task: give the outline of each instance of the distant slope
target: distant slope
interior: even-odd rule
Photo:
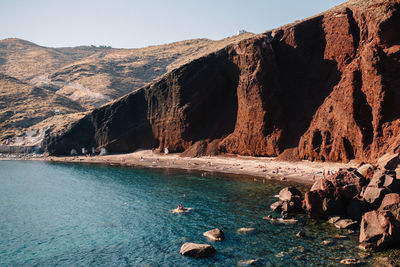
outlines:
[[[81,112],[85,110],[81,105],[65,97],[43,88],[36,87],[12,77],[0,73],[0,140],[13,137],[22,133],[27,128],[43,120],[56,114],[65,114],[77,112]]]
[[[75,61],[89,56],[97,52],[105,49],[94,47],[59,48],[51,48],[43,47],[27,41],[15,38],[10,38],[6,39],[0,40],[0,72],[13,77],[23,80],[29,80],[38,76],[48,74]]]
[[[111,49],[100,53],[96,53],[88,57],[75,62],[53,73],[47,77],[43,77],[35,80],[36,84],[49,87],[89,108],[95,107],[133,91],[158,78],[170,71],[197,58],[218,50],[234,42],[251,37],[253,34],[249,33],[216,41],[205,39],[196,39],[137,49]]]

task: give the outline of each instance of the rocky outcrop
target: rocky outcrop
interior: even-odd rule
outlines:
[[[335,174],[315,182],[310,191],[305,194],[303,204],[303,208],[309,213],[311,217],[327,217],[327,215],[337,214],[346,215],[346,211],[349,212],[350,217],[355,219],[356,214],[350,213],[355,209],[359,212],[358,208],[362,208],[364,202],[357,199],[356,196],[360,194],[367,184],[367,180],[354,169],[349,169],[347,170],[341,170]]]
[[[400,97],[398,93],[400,64],[400,36],[400,4],[398,0],[361,1],[352,1],[312,18],[247,39],[191,62],[171,72],[156,82],[92,112],[64,133],[46,138],[45,147],[52,154],[65,154],[73,148],[86,146],[105,147],[111,152],[127,152],[139,148],[168,148],[170,152],[183,152],[196,144],[193,154],[200,150],[206,153],[208,144],[212,143],[214,151],[257,156],[276,156],[289,149],[301,158],[312,160],[347,161],[355,158],[361,160],[373,160],[387,152],[399,150],[400,145]]]

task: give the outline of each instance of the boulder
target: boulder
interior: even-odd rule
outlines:
[[[385,208],[390,207],[390,206],[395,205],[400,203],[400,195],[396,193],[389,193],[391,194],[386,194],[383,199],[379,208],[379,210],[385,210]]]
[[[347,168],[349,169],[341,169],[336,173],[327,178],[332,184],[335,188],[340,187],[342,187],[348,185],[355,185],[359,193],[360,191],[361,193],[362,188],[366,186],[367,182],[367,179],[357,172],[357,170],[352,168]]]
[[[320,179],[320,180],[314,183],[310,191],[305,194],[303,204],[303,209],[305,209],[311,217],[318,218],[324,218],[328,215],[333,214],[342,214],[346,213],[346,209],[355,197],[359,195],[364,189],[368,182],[366,178],[361,175],[356,169],[350,168],[348,169],[341,169],[336,173],[328,177]],[[359,219],[363,215],[358,213],[356,218],[352,219]]]
[[[391,192],[398,192],[399,188],[399,181],[396,177],[396,173],[391,171],[386,171],[378,170],[374,175],[368,185],[370,187],[386,188],[387,189]]]
[[[400,222],[400,198],[399,194],[395,193],[390,193],[392,194],[387,194],[382,201],[381,205],[378,210],[385,211],[390,211],[392,214],[396,219],[396,220]]]
[[[306,193],[304,199],[303,203],[303,207],[311,217],[316,218],[325,218],[329,215],[338,214],[344,213],[342,212],[345,211],[347,204],[341,200],[340,196],[335,195],[335,191],[330,190],[326,191],[322,190],[317,190],[315,191],[310,191]]]
[[[184,256],[192,257],[197,258],[201,258],[213,256],[216,252],[215,248],[212,246],[208,244],[200,244],[187,242],[183,244],[180,250],[180,254]]]
[[[303,197],[302,193],[296,188],[294,187],[285,187],[287,188],[283,188],[279,193],[279,199],[282,201],[292,201],[297,198],[302,199]]]
[[[358,223],[357,221],[354,221],[350,219],[340,219],[334,223],[335,227],[339,229],[353,229],[357,227]]]
[[[224,234],[222,230],[218,228],[216,228],[211,230],[210,230],[203,233],[203,235],[211,240],[216,241],[222,241],[224,238]]]
[[[368,186],[365,190],[363,194],[363,199],[367,202],[371,204],[376,207],[379,206],[384,196],[387,192],[388,191],[384,188],[380,188],[371,186]]]
[[[361,242],[371,243],[376,245],[377,247],[381,247],[394,244],[398,244],[400,241],[400,225],[393,215],[388,211],[378,211],[374,210],[364,214],[362,218],[361,225],[359,240]]]

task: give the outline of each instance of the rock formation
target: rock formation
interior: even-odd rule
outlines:
[[[276,156],[287,150],[296,150],[299,158],[324,161],[373,160],[387,152],[399,150],[400,112],[399,76],[400,68],[400,2],[396,0],[358,1],[349,2],[314,17],[244,40],[191,62],[167,74],[159,80],[110,104],[95,110],[62,134],[47,137],[45,148],[52,154],[65,154],[73,148],[86,146],[105,147],[111,152],[128,152],[140,148],[168,148],[170,152],[182,152],[201,143],[202,150],[210,153],[223,152],[259,156]]]

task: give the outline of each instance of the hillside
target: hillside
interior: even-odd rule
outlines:
[[[105,147],[112,152],[129,152],[141,148],[168,148],[170,152],[184,152],[189,155],[224,153],[259,156],[288,155],[304,159],[326,161],[373,160],[388,152],[400,149],[400,96],[399,92],[400,82],[400,0],[354,0],[315,16],[236,43],[181,66],[157,81],[112,103],[96,109],[73,125],[64,133],[50,136],[46,139],[45,147],[51,154],[68,154],[72,148],[89,147]]]
[[[184,41],[168,44],[136,49],[110,49],[101,53],[97,53],[75,62],[56,71],[45,77],[39,77],[33,81],[36,85],[48,87],[57,92],[79,102],[88,109],[98,106],[131,92],[160,77],[166,73],[188,62],[222,48],[232,43],[252,36],[252,34],[248,33],[218,41],[214,41],[206,39],[197,39]]]
[[[58,48],[49,48],[40,46],[24,40],[13,38],[0,40],[0,72],[23,81],[27,81],[32,79],[41,75],[46,75],[75,61],[89,56],[104,49],[93,47]]]
[[[194,59],[222,48],[230,44],[253,35],[248,33],[217,41],[205,39],[188,40],[175,43],[136,49],[117,49],[105,47],[84,46],[69,48],[47,48],[19,39],[8,39],[0,40],[0,90],[2,94],[1,101],[6,104],[0,106],[1,121],[0,138],[4,143],[6,139],[22,133],[28,127],[54,115],[55,110],[60,110],[63,114],[90,110],[125,94],[131,92],[156,79],[175,68]],[[52,129],[64,119],[60,117],[56,120],[47,120],[48,126],[40,125]],[[36,114],[32,114],[32,109],[35,105],[40,106],[40,111]],[[68,120],[79,117],[72,115]],[[46,103],[42,105],[42,101],[47,99]],[[28,92],[34,91],[38,94]]]
[[[36,87],[12,77],[0,73],[0,140],[3,140],[14,137],[23,133],[25,129],[49,117],[51,117],[57,114],[66,114],[85,111],[85,109],[79,104],[65,97],[43,88]]]

